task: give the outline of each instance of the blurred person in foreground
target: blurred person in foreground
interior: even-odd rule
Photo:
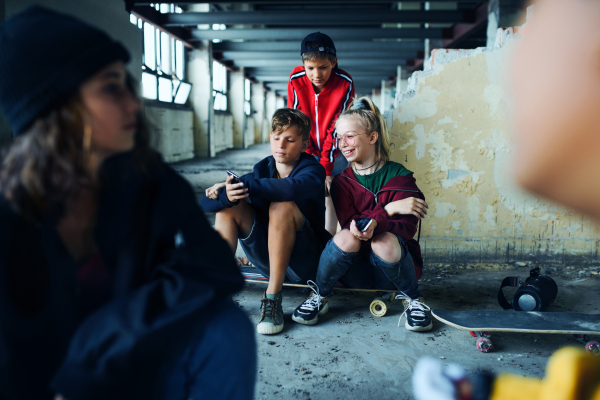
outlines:
[[[600,2],[592,0],[544,0],[535,2],[533,18],[528,23],[512,65],[513,76],[515,139],[514,175],[519,185],[535,194],[591,215],[600,221],[600,185],[596,183],[600,166],[600,46]],[[418,362],[413,377],[413,391],[417,400],[465,399],[516,400],[600,400],[600,358],[587,354],[581,349],[567,347],[558,351],[549,359],[545,379],[529,378],[511,374],[480,374],[467,378],[461,367],[454,365],[445,366],[437,360],[425,358]]]
[[[222,399],[252,399],[256,372],[254,335],[248,317],[231,301],[231,295],[240,290],[244,283],[227,244],[208,224],[189,185],[150,148],[148,132],[140,115],[141,106],[124,65],[130,58],[124,47],[101,31],[73,17],[35,5],[9,18],[0,28],[0,105],[16,137],[0,167],[0,399],[180,399],[199,398]]]

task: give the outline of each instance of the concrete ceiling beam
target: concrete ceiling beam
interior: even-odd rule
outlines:
[[[295,60],[300,63],[301,57],[299,52],[280,52],[276,51],[268,52],[218,52],[212,51],[216,56],[218,55],[220,59],[227,60],[263,59],[266,60]],[[378,59],[411,59],[418,58],[419,54],[415,51],[409,52],[353,52],[338,51],[338,57],[340,60],[359,59],[363,60]]]
[[[383,12],[366,8],[362,10],[323,9],[316,13],[312,10],[278,11],[263,11],[259,10],[251,11],[199,12],[171,13],[165,15],[165,26],[196,26],[202,24],[249,25],[289,25],[306,26],[375,25],[401,23],[465,23],[472,22],[472,13],[458,10],[436,11],[396,11],[392,10]]]
[[[396,28],[383,29],[381,28],[330,28],[325,31],[336,43],[347,40],[355,41],[391,38],[398,39],[442,39],[447,36],[446,29]],[[262,28],[260,29],[238,29],[216,30],[209,30],[191,29],[191,40],[294,40],[300,41],[306,36],[314,31],[314,29],[302,28]]]
[[[288,67],[290,70],[296,66],[301,64],[298,59],[280,59],[276,60],[270,59],[235,59],[235,66],[246,67],[252,67],[256,68],[261,67],[271,67],[276,63],[278,67]],[[363,66],[366,64],[370,67],[371,63],[375,63],[380,66],[384,66],[388,68],[395,68],[399,65],[406,65],[408,59],[394,59],[388,58],[384,59],[366,58],[364,59],[345,59],[340,62],[340,67],[345,70],[351,66]]]
[[[406,51],[422,51],[424,47],[423,40],[418,40],[404,41],[400,42],[396,41],[338,41],[336,39],[335,43],[337,52],[348,51],[354,51],[358,52],[369,51],[395,52]],[[213,43],[213,51],[223,52],[227,51],[236,52],[234,51],[252,52],[285,51],[296,52],[299,57],[300,53],[300,42],[295,40],[293,41],[273,41],[235,42],[227,41],[219,43]],[[322,31],[327,34],[327,29]]]

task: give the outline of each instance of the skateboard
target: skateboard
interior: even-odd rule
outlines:
[[[494,311],[449,311],[441,309],[432,309],[431,312],[434,317],[443,323],[459,329],[469,331],[472,336],[478,338],[476,345],[478,350],[486,353],[492,350],[491,332],[510,332],[556,334],[573,334],[580,342],[585,343],[586,352],[600,355],[600,345],[597,341],[591,340],[590,335],[600,335],[600,314],[586,314],[558,312]]]
[[[382,317],[387,313],[389,303],[395,300],[398,291],[379,289],[357,289],[348,287],[339,282],[335,285],[334,290],[346,291],[369,292],[377,293],[378,297],[371,301],[369,308],[369,310],[374,317]],[[259,273],[255,267],[242,265],[240,268],[242,275],[247,283],[251,283],[268,284],[268,279]],[[303,284],[298,284],[286,281],[284,281],[283,286],[293,287],[310,288],[310,286]]]

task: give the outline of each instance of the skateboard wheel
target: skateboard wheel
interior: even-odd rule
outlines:
[[[387,304],[381,299],[376,299],[371,302],[370,307],[370,311],[373,316],[378,317],[382,317],[386,314],[387,310]]]
[[[491,340],[483,337],[482,337],[477,340],[477,341],[476,345],[478,350],[485,353],[490,352],[493,348]]]
[[[586,344],[586,351],[591,354],[598,356],[600,356],[600,343],[599,343],[596,341],[591,341]]]

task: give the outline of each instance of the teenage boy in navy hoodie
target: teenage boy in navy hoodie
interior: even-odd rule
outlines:
[[[315,277],[321,253],[330,236],[324,228],[325,210],[323,187],[326,175],[323,166],[312,156],[304,153],[308,146],[311,123],[305,113],[292,109],[278,109],[272,119],[272,133],[270,137],[272,155],[255,164],[253,172],[239,177],[240,183],[233,183],[229,176],[225,185],[215,185],[202,198],[201,205],[206,211],[216,212],[215,228],[235,251],[239,240],[247,257],[264,276],[269,278],[269,283],[261,303],[261,316],[256,330],[262,334],[274,334],[283,330],[282,289],[284,279],[303,284]]]
[[[301,56],[303,65],[293,69],[288,84],[288,95],[287,106],[301,111],[309,116],[312,126],[309,145],[306,152],[314,156],[324,167],[327,175],[325,183],[326,207],[325,227],[332,236],[336,233],[338,222],[329,191],[333,177],[345,169],[349,165],[344,157],[338,155],[335,124],[339,115],[345,111],[355,96],[355,92],[352,78],[349,74],[338,67],[335,46],[332,39],[328,35],[318,32],[306,35],[301,44]]]

